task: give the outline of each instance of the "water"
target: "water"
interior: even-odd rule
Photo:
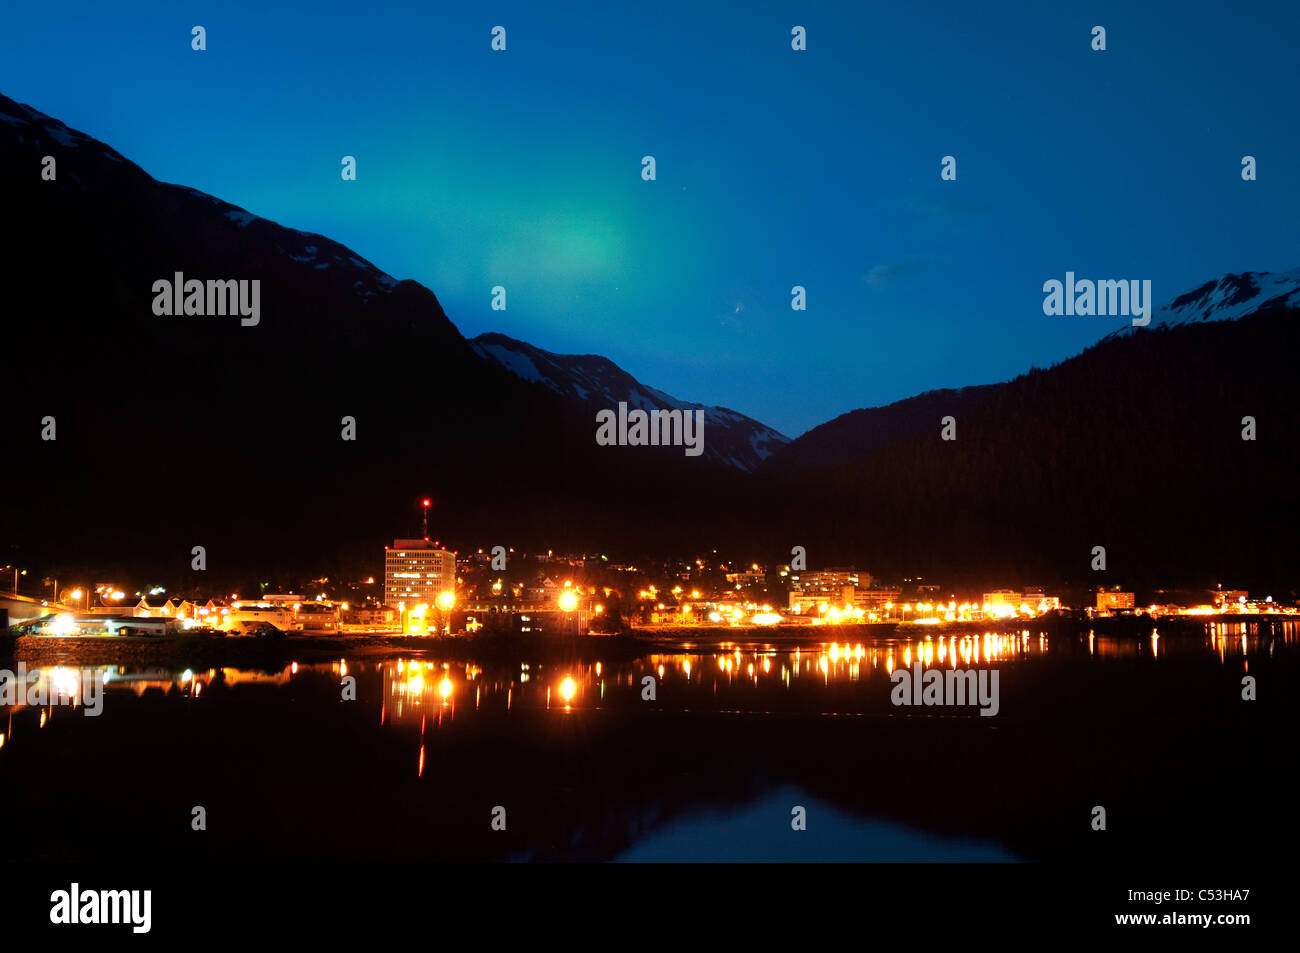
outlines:
[[[102,713],[86,717],[88,696],[74,657],[35,670],[50,699],[0,706],[0,804],[22,851],[41,860],[101,858],[107,844],[130,842],[138,855],[164,861],[189,834],[194,807],[205,808],[209,837],[183,841],[195,859],[311,857],[337,860],[862,860],[867,861],[1066,860],[1231,855],[1245,841],[1282,856],[1295,838],[1244,806],[1290,788],[1284,758],[1295,732],[1296,630],[1289,622],[1273,629],[1214,625],[1202,634],[1131,639],[1024,632],[785,646],[754,640],[707,647],[683,645],[630,659],[566,658],[494,661],[407,655],[291,661],[264,669],[91,666]],[[890,672],[919,663],[924,669],[985,668],[1000,673],[998,716],[981,718],[977,707],[896,706]],[[1257,678],[1259,701],[1242,701],[1241,679]],[[1091,830],[1092,808],[1107,810],[1107,831]],[[355,700],[342,699],[347,679],[355,679]],[[791,828],[798,807],[807,829]]]

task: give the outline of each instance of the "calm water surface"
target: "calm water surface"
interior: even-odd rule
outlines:
[[[0,708],[0,809],[27,820],[18,839],[43,859],[85,859],[95,852],[83,839],[59,835],[73,816],[164,854],[174,839],[188,834],[192,806],[204,805],[212,836],[196,848],[212,858],[298,856],[406,861],[427,859],[820,860],[903,861],[1073,859],[1187,850],[1187,825],[1197,824],[1199,850],[1229,854],[1236,837],[1206,828],[1192,802],[1242,796],[1225,764],[1254,763],[1262,787],[1295,728],[1295,624],[1211,625],[1204,634],[1126,638],[1034,632],[904,638],[780,647],[756,641],[679,648],[637,658],[492,662],[410,655],[191,670],[119,666],[90,667],[103,692],[99,717],[85,717],[85,688],[77,665],[34,668],[36,683],[73,704],[10,704]],[[999,672],[999,715],[981,719],[976,708],[892,705],[890,673],[919,663],[924,669],[991,669]],[[1110,819],[1104,841],[1089,826],[1091,807],[1105,804]],[[1260,701],[1241,700],[1244,675],[1258,678]],[[505,808],[506,830],[491,827],[494,809]],[[790,826],[797,808],[807,817],[805,831]],[[355,701],[341,697],[355,678]]]

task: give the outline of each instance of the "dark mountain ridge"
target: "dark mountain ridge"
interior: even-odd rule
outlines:
[[[816,468],[769,473],[765,506],[786,500],[781,529],[794,542],[805,536],[828,548],[809,559],[825,566],[850,560],[886,575],[924,575],[947,586],[1003,579],[1006,584],[1141,585],[1254,586],[1289,591],[1300,579],[1295,537],[1300,521],[1294,484],[1299,436],[1300,378],[1293,367],[1300,342],[1300,310],[1270,307],[1237,320],[1151,328],[1106,340],[1047,370],[1036,370],[982,391],[978,401],[966,403],[964,391],[928,394],[918,431],[886,442],[846,437],[843,455]],[[1106,546],[1108,569],[1103,573],[1090,570],[1092,547]],[[956,417],[957,440],[942,440],[940,418]],[[1242,440],[1245,416],[1256,419],[1256,440]],[[815,430],[782,452],[794,455]],[[847,424],[870,424],[872,416],[851,416]]]
[[[704,552],[781,565],[796,544],[807,547],[810,567],[851,563],[886,578],[922,575],[941,584],[1155,584],[1294,587],[1300,574],[1294,543],[1298,389],[1296,300],[1285,276],[1249,282],[1266,300],[1252,312],[1242,280],[1196,290],[1196,321],[1168,322],[1107,338],[1076,357],[1001,385],[926,393],[894,405],[846,414],[789,444],[751,474],[668,449],[596,447],[589,406],[481,357],[453,326],[431,290],[393,278],[330,239],[277,225],[193,189],[158,182],[110,148],[0,96],[0,189],[14,243],[3,260],[6,294],[2,334],[5,472],[0,491],[0,561],[83,571],[145,573],[196,584],[316,567],[325,572],[375,573],[385,541],[417,532],[419,497],[435,497],[432,532],[450,545],[604,549],[626,556]],[[244,328],[236,316],[155,316],[153,284],[178,272],[191,278],[260,280],[261,322]],[[957,441],[941,441],[939,420],[950,413],[957,420]],[[207,574],[189,572],[195,544],[208,550]],[[1087,569],[1095,545],[1107,547],[1107,573]],[[1243,415],[1257,419],[1257,440],[1241,440]],[[55,181],[40,177],[47,154],[58,161]],[[341,440],[344,416],[355,419],[357,440]],[[57,441],[40,439],[46,417],[57,422]]]
[[[955,389],[937,389],[884,406],[850,411],[814,428],[777,451],[765,461],[760,470],[764,475],[789,475],[802,472],[812,472],[835,465],[845,460],[874,453],[897,441],[933,428],[942,417],[963,412],[989,396],[997,385],[977,385]]]

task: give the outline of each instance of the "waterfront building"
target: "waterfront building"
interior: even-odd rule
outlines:
[[[437,546],[426,539],[395,539],[392,547],[385,550],[384,603],[395,607],[404,602],[408,608],[421,604],[435,606],[441,593],[456,591],[456,562],[454,554]]]
[[[1024,596],[1020,591],[1001,589],[984,593],[982,603],[986,607],[1007,607],[1018,611],[1024,600]]]
[[[1134,592],[1108,591],[1104,590],[1097,593],[1096,608],[1100,611],[1119,609],[1134,609]]]
[[[815,591],[790,591],[788,598],[788,608],[790,612],[801,614],[818,614],[822,605],[839,610],[850,610],[861,609],[865,613],[878,613],[882,615],[889,611],[887,607],[899,605],[902,590],[897,587],[881,587],[861,588],[850,584],[833,591],[820,587]]]

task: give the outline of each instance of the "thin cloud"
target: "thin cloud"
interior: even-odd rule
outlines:
[[[953,222],[966,221],[988,210],[988,206],[982,202],[966,198],[949,190],[933,190],[912,195],[904,199],[904,204],[911,209]]]
[[[895,283],[920,269],[920,263],[911,261],[883,264],[875,266],[866,273],[864,280],[873,288],[879,290]]]

